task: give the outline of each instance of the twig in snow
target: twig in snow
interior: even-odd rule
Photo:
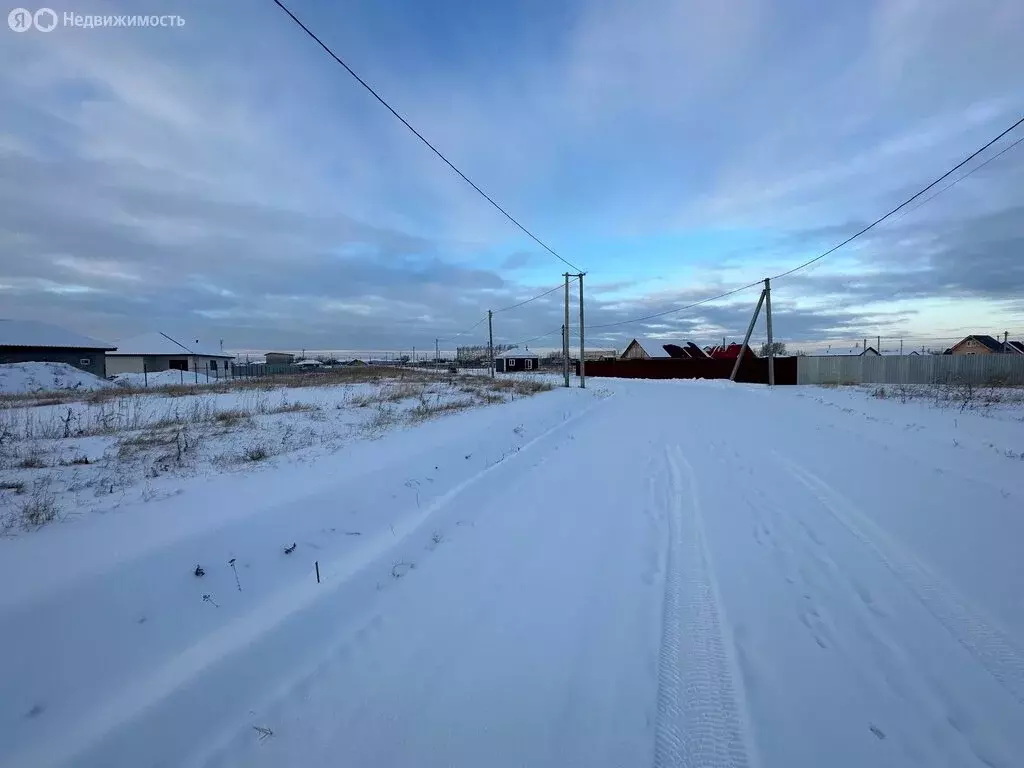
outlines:
[[[348,531],[347,530],[346,535],[351,536],[360,536],[362,532],[356,531]]]
[[[234,574],[238,591],[241,592],[242,590],[237,572],[235,565],[236,559],[232,557],[229,562]]]
[[[253,729],[259,733],[259,740],[262,741],[269,737],[273,737],[274,735],[273,731],[269,728],[257,726],[253,726]]]
[[[219,609],[219,605],[214,601],[210,594],[203,594],[203,601],[210,603]]]
[[[201,577],[205,575],[205,571],[200,564],[196,564],[194,571],[194,575],[197,577]]]
[[[290,547],[288,546],[287,545],[284,549],[284,553],[287,554],[291,554],[296,549],[297,545],[297,543],[293,542],[293,543]]]

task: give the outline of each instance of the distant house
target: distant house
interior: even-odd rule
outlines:
[[[859,353],[858,352],[858,356],[880,356],[880,353],[873,347],[869,346]]]
[[[638,359],[669,359],[671,356],[665,346],[671,343],[659,340],[633,338],[619,358],[623,360]]]
[[[671,358],[676,359],[682,359],[705,360],[710,358],[706,352],[693,342],[687,342],[681,345],[672,343],[664,343],[664,348]]]
[[[509,373],[536,370],[539,366],[539,356],[527,350],[521,350],[516,349],[506,351],[495,357],[495,371],[499,373]]]
[[[291,353],[275,352],[267,352],[265,355],[265,361],[267,365],[290,365],[294,363],[295,359],[295,355]]]
[[[715,346],[707,353],[710,358],[718,360],[735,360],[744,348],[742,344],[737,343],[733,343],[725,346]],[[758,356],[748,345],[743,352],[744,358],[757,358]]]
[[[617,358],[617,351],[613,349],[584,349],[585,361],[596,361],[613,360]]]
[[[310,369],[317,369],[323,367],[323,363],[321,361],[313,359],[305,359],[294,362],[295,367]]]
[[[198,341],[191,343],[180,341],[160,332],[139,335],[119,342],[116,351],[107,353],[107,374],[155,372],[169,370],[192,371],[218,376],[224,375],[233,356],[216,349],[200,345]]]
[[[31,362],[55,362],[68,364],[100,377],[106,377],[106,353],[116,349],[114,345],[52,325],[37,321],[0,319],[0,364]]]
[[[990,335],[980,334],[976,334],[968,336],[950,348],[949,354],[955,355],[1000,354],[1004,352],[1004,348],[1003,343],[998,341]]]
[[[1006,341],[1006,353],[1024,355],[1024,341],[1018,341]]]

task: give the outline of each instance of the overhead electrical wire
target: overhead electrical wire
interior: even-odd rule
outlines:
[[[891,217],[909,204],[940,183],[1024,123],[1023,116],[939,177],[891,210],[868,225],[830,249],[790,269],[768,278],[774,280],[786,277],[819,261],[843,247]],[[586,330],[596,330],[630,324],[666,316],[718,300],[762,284],[764,280],[758,280],[744,286],[680,307],[653,314],[616,322],[587,326]],[[917,207],[926,203],[1019,144],[1024,138],[1023,136],[923,201]]]
[[[788,270],[770,278],[774,280],[790,275],[824,258],[838,250],[883,222],[947,178],[1019,126],[1024,123],[1024,117],[1022,117],[949,170],[894,208],[843,241],[822,253]],[[957,183],[968,174],[953,183]]]
[[[557,291],[564,289],[565,284],[562,283],[542,293],[520,302],[509,306],[494,310],[493,311],[494,314],[511,310],[523,306]],[[569,281],[570,284],[578,279],[578,277],[572,277]]]
[[[365,81],[287,7],[279,0],[272,0],[283,11],[336,62],[341,66],[364,88],[425,145],[453,171],[519,229],[546,251],[577,272],[585,272],[560,255],[510,214],[457,167]]]

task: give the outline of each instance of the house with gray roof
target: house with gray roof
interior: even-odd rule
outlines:
[[[106,377],[106,353],[117,349],[114,344],[102,341],[44,322],[29,320],[0,319],[0,364],[35,362],[50,362],[65,363],[100,377]]]

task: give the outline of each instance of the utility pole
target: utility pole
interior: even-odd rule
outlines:
[[[435,364],[439,363],[440,359],[439,354],[439,340],[435,337]]]
[[[488,309],[488,322],[489,342],[488,346],[490,375],[492,379],[495,377],[494,350],[493,349],[493,333],[492,322],[493,312]]]
[[[880,340],[880,336],[876,336],[876,351],[880,356],[882,353]]]
[[[904,350],[903,344],[903,340],[901,337],[900,344],[900,355],[902,358]]]
[[[774,358],[773,335],[771,305],[770,279],[765,277],[764,284],[764,293],[766,313],[766,321],[768,352],[768,369],[769,387],[774,386]]]
[[[579,371],[580,379],[580,388],[585,388],[585,354],[584,331],[584,292],[583,283],[584,273],[580,272],[578,276],[579,280],[579,314],[580,336],[580,367]]]
[[[730,377],[730,381],[735,381],[746,349],[748,344],[758,316],[763,303],[765,299],[765,290],[763,289],[761,293],[749,325]]]
[[[569,345],[570,331],[569,308],[569,273],[563,273],[565,283],[564,290],[564,333],[563,356],[564,385],[567,389],[570,385],[569,360]]]

